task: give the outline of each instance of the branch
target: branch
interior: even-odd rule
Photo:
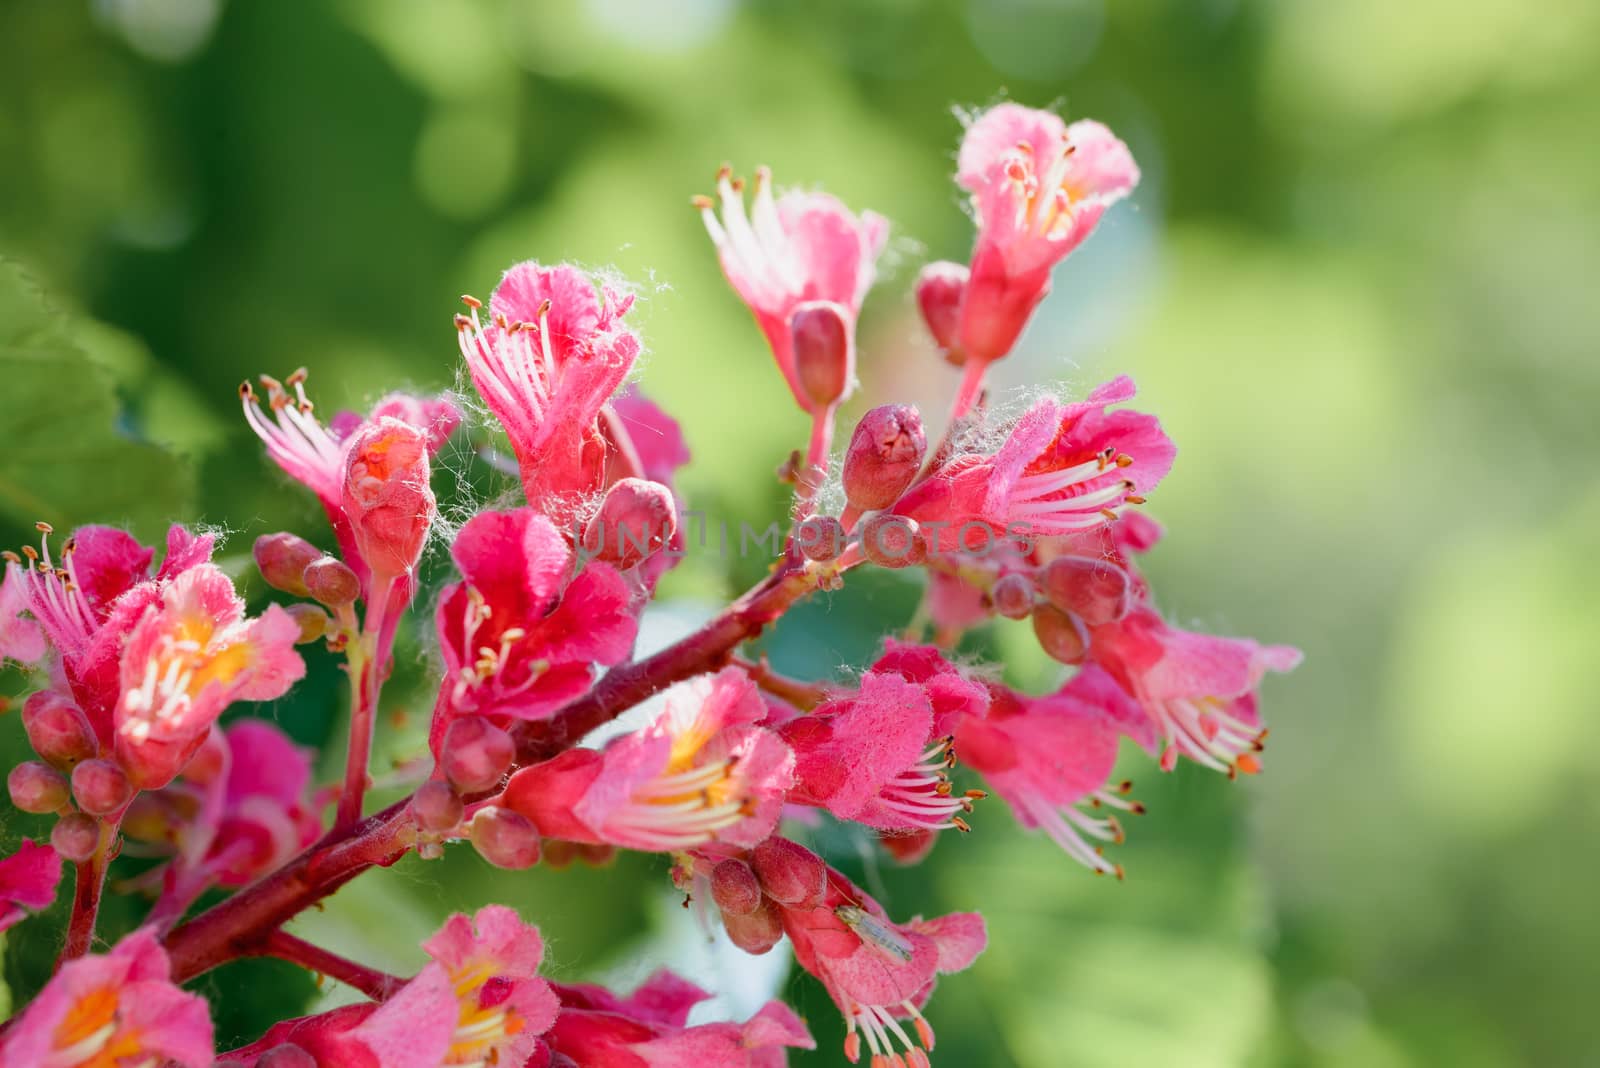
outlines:
[[[670,685],[723,667],[741,643],[757,636],[797,601],[817,587],[815,576],[791,555],[785,557],[774,572],[698,631],[650,657],[611,669],[595,687],[545,720],[520,723],[513,729],[519,766],[538,763],[574,745],[590,731]]]
[[[175,929],[164,941],[172,962],[175,982],[183,982],[235,957],[259,953],[272,932],[288,919],[333,893],[347,881],[374,865],[390,866],[410,848],[414,829],[407,798],[345,830],[334,832],[272,874]]]
[[[373,865],[391,866],[413,845],[415,831],[407,798],[351,827],[335,830],[285,866],[173,931],[165,940],[176,981],[182,982],[239,956],[263,953],[273,933],[288,919],[335,892],[343,884]],[[756,636],[816,586],[816,576],[797,556],[785,556],[772,573],[697,632],[646,659],[613,669],[590,692],[568,704],[548,720],[519,724],[515,734],[520,765],[540,762],[571,746],[594,728],[672,684],[725,665],[739,644]]]
[[[359,991],[375,1001],[384,1001],[404,985],[408,980],[373,969],[321,948],[279,929],[268,935],[262,946],[263,954],[299,965],[315,973],[329,976]]]

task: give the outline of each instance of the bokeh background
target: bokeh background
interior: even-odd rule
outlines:
[[[0,252],[10,261],[0,311],[0,522],[7,545],[31,539],[31,522],[127,521],[148,538],[177,516],[230,531],[224,562],[246,582],[253,536],[283,527],[326,540],[315,507],[265,463],[236,410],[239,380],[305,365],[323,408],[366,403],[393,386],[454,387],[456,294],[486,294],[505,265],[529,257],[616,270],[640,289],[644,388],[682,421],[695,458],[681,480],[691,504],[733,524],[782,515],[773,467],[805,433],[755,329],[721,277],[689,196],[709,190],[716,165],[771,163],[781,184],[820,186],[892,218],[896,242],[865,314],[859,409],[895,398],[942,411],[955,381],[921,337],[907,289],[924,259],[965,257],[972,232],[950,179],[961,110],[1008,98],[1107,121],[1133,145],[1145,182],[1058,273],[1055,293],[999,378],[1003,389],[1048,380],[1072,391],[1129,371],[1179,444],[1180,462],[1149,508],[1170,530],[1150,566],[1167,612],[1185,624],[1303,646],[1305,666],[1267,684],[1268,772],[1239,785],[1187,766],[1167,777],[1131,755],[1127,765],[1150,809],[1119,853],[1128,882],[1093,879],[991,802],[923,867],[897,871],[852,837],[824,834],[830,852],[900,915],[979,907],[991,920],[992,947],[970,972],[945,980],[932,1008],[945,1066],[1600,1064],[1593,1005],[1600,992],[1600,777],[1594,757],[1600,642],[1600,419],[1600,166],[1600,8],[1587,0],[1132,0],[653,0],[245,2],[241,0],[10,0],[0,6]],[[661,960],[683,960],[726,995],[712,1011],[747,1011],[775,989],[802,1008],[822,1046],[794,1064],[836,1064],[841,1028],[822,991],[775,955],[752,964],[709,944],[671,893],[661,859],[625,856],[609,868],[500,874],[466,850],[361,878],[295,929],[403,972],[421,959],[415,944],[450,909],[507,900],[547,931],[554,975],[632,983]],[[780,667],[843,675],[911,614],[917,589],[897,576],[867,576],[788,619],[766,646]],[[252,1039],[272,1020],[349,995],[273,962],[245,962],[206,976],[224,1043]],[[759,575],[764,561],[695,556],[673,575],[650,633],[669,636]],[[342,738],[342,681],[329,655],[314,651],[307,686],[264,712],[309,745]],[[402,653],[382,759],[418,752],[431,672],[420,620]],[[9,932],[4,980],[19,1003],[46,978],[64,908]],[[481,426],[452,455],[439,487],[456,513],[505,489],[472,454]],[[1054,681],[1025,635],[1004,626],[976,637],[1020,686]],[[6,808],[3,845],[44,828]],[[15,279],[22,270],[48,295],[49,321]],[[8,761],[24,747],[14,714],[0,728]],[[111,935],[138,921],[122,901],[107,914]]]

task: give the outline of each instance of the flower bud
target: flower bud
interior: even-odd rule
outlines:
[[[45,690],[29,695],[23,706],[22,719],[29,741],[36,753],[48,762],[64,768],[95,755],[98,750],[97,742],[86,716],[69,698],[59,692]]]
[[[921,563],[926,557],[927,545],[916,521],[907,517],[881,513],[869,519],[862,527],[861,545],[866,558],[876,565],[887,568],[901,568]]]
[[[1034,609],[1035,601],[1035,587],[1028,576],[1019,572],[1014,572],[1001,577],[991,589],[990,598],[997,612],[1008,619],[1019,620],[1027,618]]]
[[[77,863],[86,861],[94,855],[99,845],[100,830],[99,823],[92,817],[82,813],[74,812],[60,818],[52,829],[50,837],[52,845],[64,859]]]
[[[521,814],[505,808],[489,807],[479,811],[473,819],[470,828],[470,840],[481,856],[496,867],[513,870],[525,869],[537,863],[540,856],[540,837],[533,823]]]
[[[115,811],[125,805],[133,796],[133,788],[127,776],[115,762],[102,759],[91,759],[80,763],[73,769],[71,777],[72,793],[79,807],[91,815],[104,815]]]
[[[295,640],[296,644],[301,645],[314,642],[323,637],[330,630],[331,620],[327,613],[315,605],[301,602],[289,605],[286,610],[299,626],[300,634]]]
[[[815,853],[785,838],[774,836],[757,845],[750,853],[750,863],[766,894],[781,904],[793,907],[813,907],[823,899],[826,883],[826,865]]]
[[[1062,663],[1072,665],[1081,663],[1088,650],[1089,636],[1084,624],[1074,615],[1062,611],[1049,604],[1040,604],[1033,611],[1033,629],[1042,649],[1054,659]]]
[[[780,910],[770,901],[762,900],[756,909],[745,916],[724,911],[722,915],[724,927],[731,941],[743,951],[753,955],[761,955],[772,949],[783,937],[783,929]]]
[[[300,1046],[289,1043],[265,1051],[254,1063],[255,1068],[319,1068],[316,1059]]]
[[[323,555],[321,551],[303,539],[289,532],[277,532],[262,535],[254,542],[253,555],[259,571],[269,586],[298,597],[310,596],[303,579],[305,569]]]
[[[712,870],[710,881],[713,899],[722,912],[743,916],[753,912],[763,903],[761,886],[752,868],[742,860],[731,858],[720,862]]]
[[[968,267],[949,261],[936,261],[926,265],[920,274],[916,286],[916,299],[924,322],[937,345],[949,355],[958,354],[961,305],[969,275]]]
[[[808,518],[798,525],[795,534],[796,544],[803,556],[815,561],[824,562],[835,559],[843,552],[847,536],[840,521],[832,516],[821,515]]]
[[[432,780],[418,788],[411,801],[412,812],[419,829],[434,834],[444,834],[454,829],[461,821],[464,807],[461,799],[447,782]]]
[[[392,577],[409,574],[417,563],[438,508],[431,489],[428,444],[423,432],[399,419],[383,417],[357,431],[347,447],[341,507],[351,523],[360,554],[375,575]]]
[[[854,374],[854,349],[853,326],[845,308],[833,302],[813,301],[799,304],[790,317],[789,326],[796,374],[802,391],[817,409],[825,409],[839,402],[848,394]]]
[[[922,463],[926,449],[926,439],[919,413],[913,407],[902,405],[884,405],[867,412],[857,424],[844,457],[842,477],[846,497],[852,507],[863,511],[887,508],[897,500],[913,482]]]
[[[361,590],[360,579],[350,567],[332,556],[324,556],[304,568],[303,576],[309,595],[325,606],[336,609],[350,605],[359,597]]]
[[[515,751],[515,744],[509,733],[497,727],[483,717],[469,716],[454,721],[446,731],[441,746],[440,765],[450,783],[461,793],[475,793],[497,785],[511,764]]]
[[[584,530],[583,543],[585,555],[625,570],[634,566],[670,542],[677,529],[676,505],[670,489],[660,483],[638,478],[623,478],[612,486]]]
[[[1098,626],[1117,621],[1126,616],[1131,607],[1132,585],[1130,577],[1124,569],[1109,560],[1080,556],[1064,556],[1051,561],[1040,575],[1040,585],[1051,603],[1061,610],[1075,614],[1090,626]]]
[[[60,772],[39,761],[26,761],[15,766],[8,775],[8,789],[13,804],[21,811],[34,814],[44,814],[58,811],[67,804],[69,796],[68,780]]]

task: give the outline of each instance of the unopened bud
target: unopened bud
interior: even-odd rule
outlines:
[[[969,276],[968,267],[949,261],[936,261],[925,266],[919,276],[916,286],[916,299],[924,322],[937,345],[949,355],[958,351],[961,304]]]
[[[441,746],[440,765],[451,784],[462,793],[475,793],[497,785],[510,766],[515,753],[515,742],[509,734],[481,716],[470,716],[455,720],[446,731]]]
[[[821,515],[808,518],[798,525],[795,534],[796,543],[803,556],[822,563],[834,559],[841,554],[845,546],[846,536],[840,520],[831,516]]]
[[[85,715],[70,699],[55,691],[45,690],[29,695],[23,706],[22,719],[29,741],[36,753],[48,762],[65,768],[94,755],[99,750],[93,731]]]
[[[71,781],[73,796],[80,808],[93,815],[106,815],[124,806],[133,796],[133,787],[124,771],[112,761],[101,759],[92,759],[80,763],[72,770]]]
[[[496,867],[513,870],[525,869],[537,863],[540,856],[540,836],[532,822],[517,812],[502,807],[491,807],[480,810],[474,817],[470,827],[470,839],[481,856]]]
[[[722,915],[724,927],[730,939],[738,948],[752,955],[760,955],[769,951],[782,939],[783,929],[780,910],[770,901],[763,900],[755,910],[745,916],[724,911]]]
[[[742,860],[732,858],[719,862],[712,870],[710,881],[713,899],[722,912],[743,916],[752,913],[761,905],[763,896],[760,884],[753,869]]]
[[[917,523],[911,518],[889,514],[880,514],[869,519],[863,526],[861,536],[862,550],[869,561],[884,568],[901,568],[921,563],[926,557],[927,545]]]
[[[1065,664],[1074,665],[1082,662],[1088,650],[1089,636],[1086,627],[1076,616],[1060,610],[1049,604],[1040,604],[1033,611],[1033,629],[1042,649],[1055,660]]]
[[[428,833],[443,834],[455,828],[461,821],[464,807],[461,799],[447,782],[432,780],[418,788],[411,801],[413,815],[419,828]]]
[[[359,430],[348,445],[342,489],[342,507],[352,526],[362,558],[376,575],[397,576],[411,573],[418,560],[438,508],[430,485],[429,449],[424,432],[393,417],[382,417]]]
[[[815,853],[785,838],[774,836],[757,845],[750,853],[750,863],[766,894],[782,904],[794,907],[810,907],[820,903],[825,892],[827,873],[826,865]]]
[[[1075,614],[1090,626],[1098,626],[1117,621],[1126,616],[1131,607],[1132,583],[1127,571],[1111,561],[1085,556],[1064,556],[1051,561],[1042,572],[1039,582],[1045,594],[1056,608]]]
[[[1027,575],[1014,571],[1000,578],[991,589],[990,598],[997,612],[1008,619],[1019,620],[1027,618],[1034,608],[1035,600],[1035,591],[1033,583]]]
[[[318,1068],[316,1059],[302,1047],[291,1043],[273,1047],[262,1054],[254,1063],[255,1068]]]
[[[677,529],[676,505],[671,491],[660,483],[638,478],[623,478],[613,485],[584,530],[583,545],[586,555],[625,570],[634,566],[670,542]]]
[[[908,489],[920,469],[926,449],[926,439],[920,416],[915,408],[903,405],[884,405],[865,413],[855,428],[843,462],[842,479],[846,497],[852,507],[864,511],[888,508]]]
[[[330,630],[331,620],[325,611],[316,605],[302,602],[289,605],[286,610],[299,626],[300,632],[295,644],[308,644],[321,638]]]
[[[60,818],[52,829],[50,837],[52,845],[65,860],[77,863],[89,860],[99,848],[100,824],[92,817],[75,811]]]
[[[360,579],[350,567],[332,556],[323,556],[304,569],[303,577],[310,596],[325,606],[336,609],[350,605],[359,597],[361,590]]]
[[[289,532],[276,532],[262,535],[256,539],[253,549],[254,559],[263,578],[270,587],[301,597],[310,596],[303,579],[306,568],[322,556],[322,552],[305,540]]]
[[[59,811],[69,800],[69,786],[66,777],[50,766],[38,761],[26,761],[15,766],[8,775],[8,789],[13,804],[21,811],[34,814],[44,814]]]
[[[853,378],[855,361],[852,323],[845,308],[833,302],[813,301],[799,304],[791,315],[789,326],[796,374],[802,391],[817,409],[825,409],[837,403],[847,395]]]

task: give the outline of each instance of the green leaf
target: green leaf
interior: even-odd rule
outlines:
[[[6,429],[0,453],[0,515],[22,524],[43,520],[64,529],[90,521],[123,524],[146,541],[157,538],[168,522],[183,515],[192,501],[194,478],[188,466],[163,448],[135,438],[124,426],[123,413],[107,370],[70,339],[71,324],[49,306],[38,284],[15,262],[0,258],[0,426]]]

